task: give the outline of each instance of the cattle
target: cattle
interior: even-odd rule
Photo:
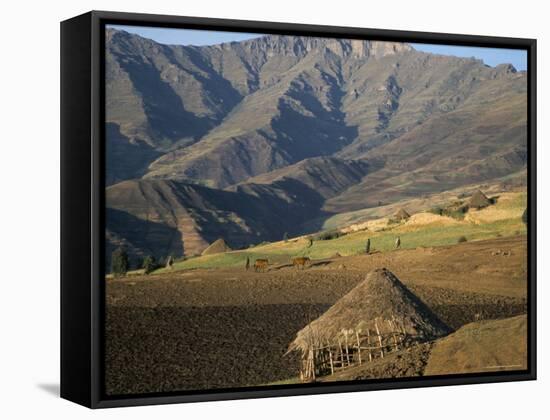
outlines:
[[[311,262],[310,258],[308,257],[297,257],[292,260],[292,264],[297,268],[301,268],[304,269],[307,264],[308,266]]]
[[[268,260],[266,259],[256,259],[254,265],[254,270],[257,272],[264,272],[267,270],[268,266]]]

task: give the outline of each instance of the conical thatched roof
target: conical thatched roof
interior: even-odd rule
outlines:
[[[399,221],[406,220],[410,218],[410,215],[405,209],[401,208],[395,213],[394,218],[395,219]]]
[[[489,206],[491,203],[490,201],[485,194],[479,190],[477,190],[471,197],[469,202],[469,206],[475,208],[481,208]]]
[[[392,326],[397,325],[411,340],[420,342],[429,340],[449,334],[450,330],[424,303],[400,282],[394,274],[384,268],[368,272],[366,279],[339,300],[321,316],[299,331],[296,338],[289,346],[289,350],[301,350],[304,354],[311,348],[328,343],[335,344],[342,331],[353,330],[363,334],[366,330],[373,331],[378,327],[381,334],[393,333]]]
[[[208,255],[226,252],[231,250],[231,249],[226,243],[223,238],[219,238],[210,245],[203,251],[201,255]]]

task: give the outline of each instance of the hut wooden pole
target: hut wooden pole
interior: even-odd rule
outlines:
[[[311,364],[312,378],[314,382],[316,378],[315,369],[315,354],[313,350],[312,351],[312,352]]]
[[[406,335],[406,331],[403,323],[400,324],[402,325],[398,325],[400,330],[402,334],[400,338],[400,343],[404,348],[404,342]]]
[[[329,342],[327,340],[327,345],[329,353],[329,360],[330,364],[331,374],[334,374],[334,368],[332,352]]]
[[[349,354],[348,337],[348,330],[345,330],[344,332],[344,336],[346,343],[346,359],[348,363],[348,367],[351,364],[349,360]]]
[[[338,343],[340,355],[341,363],[341,367],[345,367],[345,365],[343,349],[342,347],[340,338],[338,338]]]
[[[381,358],[384,358],[384,354],[382,341],[380,333],[380,331],[377,324],[377,320],[375,318],[375,327],[378,337],[379,344],[381,353]]]
[[[387,320],[388,323],[390,327],[390,331],[392,332],[392,336],[394,341],[395,350],[397,351],[399,350],[397,338],[395,332],[395,328],[393,323],[391,320]]]
[[[371,346],[370,341],[370,330],[368,327],[367,332],[367,344],[368,350],[369,362],[373,361],[372,360]]]
[[[355,333],[356,333],[357,346],[358,352],[359,365],[363,364],[362,363],[361,352],[361,347],[360,342],[359,333],[356,329]]]

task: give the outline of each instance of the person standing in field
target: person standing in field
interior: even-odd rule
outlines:
[[[245,266],[245,270],[248,271],[250,266],[250,260],[248,256],[246,258]]]
[[[401,245],[401,241],[399,236],[398,236],[395,242],[395,248],[398,249],[399,249]]]
[[[366,248],[365,250],[366,254],[370,254],[370,249],[371,243],[370,238],[368,238],[366,244]]]

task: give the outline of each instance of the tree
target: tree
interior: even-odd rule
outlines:
[[[144,264],[144,258],[142,257],[137,256],[134,261],[135,261],[135,269],[139,270],[139,269],[143,268]],[[132,262],[131,260],[130,263],[129,269],[131,269],[134,264],[133,260]]]
[[[128,255],[126,251],[123,247],[118,247],[111,255],[111,271],[115,277],[123,276],[127,273],[129,266],[129,260]]]
[[[147,255],[143,260],[142,268],[145,270],[145,274],[149,274],[157,268],[157,263],[155,257],[151,255]]]

